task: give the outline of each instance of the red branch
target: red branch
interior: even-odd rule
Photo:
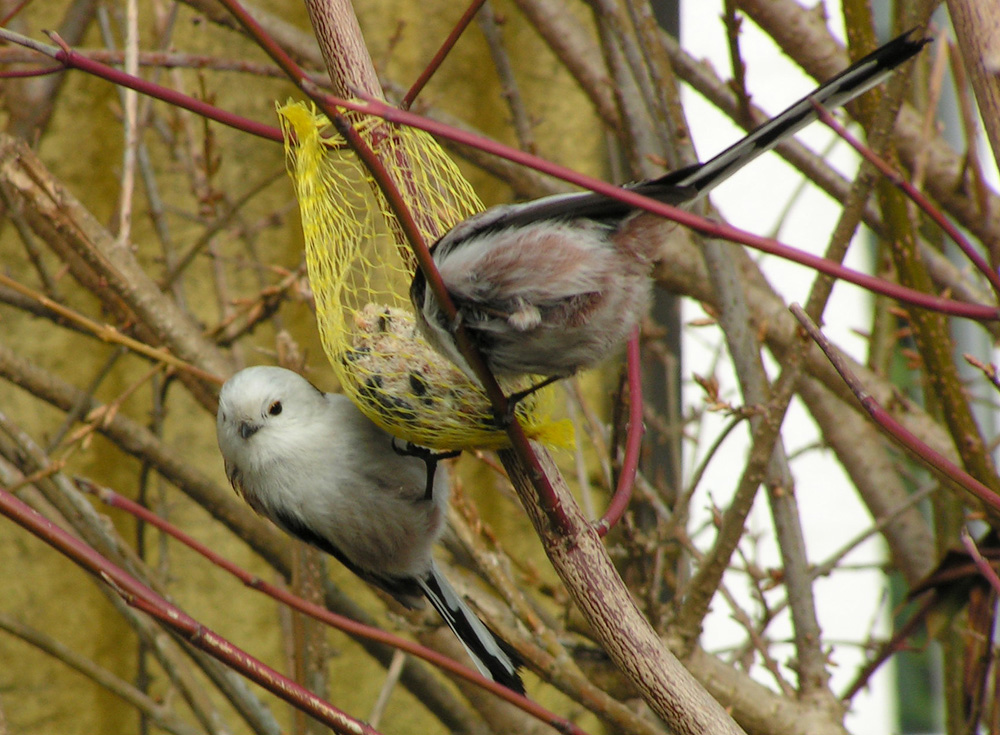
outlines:
[[[637,209],[641,209],[674,221],[710,237],[729,240],[806,266],[818,271],[903,302],[949,315],[984,321],[1000,320],[1000,309],[994,306],[961,302],[929,294],[851,269],[831,260],[787,246],[772,238],[763,237],[726,224],[713,222],[680,208],[656,201],[632,191],[583,174],[476,134],[399,109],[369,97],[363,102],[344,100],[325,95],[329,103],[348,109],[373,115],[394,123],[422,129],[438,137],[479,149],[614,199]]]
[[[438,69],[473,19],[476,14],[485,2],[485,0],[473,0],[468,7],[426,67],[421,73],[404,96],[400,103],[400,108],[409,109],[416,98],[429,80]]]
[[[88,546],[28,506],[5,489],[0,488],[0,512],[66,556],[82,568],[105,581],[130,605],[149,614],[193,644],[279,697],[331,727],[336,733],[378,735],[377,731],[360,721],[347,715],[204,626]]]
[[[228,560],[145,507],[107,488],[99,486],[81,478],[77,482],[107,505],[123,510],[166,533],[235,577],[247,586],[263,593],[296,610],[353,636],[371,640],[388,645],[413,655],[491,692],[562,732],[584,735],[575,725],[526,698],[437,652],[414,642],[332,612],[321,606],[306,600],[263,580]]]
[[[850,370],[842,356],[834,350],[830,342],[798,304],[792,304],[789,308],[808,333],[824,352],[832,364],[873,420],[901,445],[912,452],[915,457],[941,475],[971,493],[995,513],[1000,513],[1000,496],[973,476],[922,441],[885,410],[864,387],[859,378]]]
[[[987,581],[995,593],[1000,594],[1000,576],[998,576],[997,571],[983,555],[968,530],[968,528],[963,526],[960,532],[960,539],[962,544],[970,556],[977,569],[980,573]]]
[[[239,130],[278,142],[283,142],[281,132],[277,127],[266,125],[232,113],[166,87],[148,81],[103,64],[76,52],[65,43],[57,33],[50,32],[50,36],[59,46],[59,50],[50,55],[68,68],[75,68],[172,104]]]
[[[438,137],[473,147],[612,198],[634,207],[665,217],[711,237],[726,239],[797,263],[899,301],[949,315],[984,321],[1000,320],[1000,310],[993,306],[961,302],[925,293],[845,267],[841,264],[725,224],[712,222],[679,208],[655,201],[631,191],[585,175],[478,135],[392,107],[381,101],[370,98],[364,102],[343,100],[320,92],[314,84],[302,76],[297,80],[301,87],[328,112],[334,106],[374,115],[388,121],[424,130]],[[223,123],[280,142],[281,136],[277,129],[228,113],[205,103],[91,60],[67,48],[57,51],[19,35],[0,29],[0,37],[41,51],[69,66],[83,70],[122,85],[178,105]],[[429,284],[434,288],[433,280],[427,272]]]
[[[596,525],[597,534],[602,537],[618,522],[630,503],[639,461],[642,438],[644,433],[639,334],[637,329],[628,342],[627,353],[627,365],[630,407],[629,420],[624,457],[615,493],[604,514]]]
[[[805,266],[899,301],[949,315],[984,321],[1000,320],[1000,311],[994,306],[966,303],[925,293],[873,276],[859,272],[819,256],[787,246],[774,239],[764,237],[721,223],[712,222],[679,208],[644,197],[634,192],[585,175],[478,135],[392,107],[381,101],[370,98],[366,102],[348,101],[324,94],[303,75],[296,81],[329,114],[335,106],[380,117],[388,121],[424,130],[438,137],[471,146],[620,201],[631,206],[672,220],[708,236],[733,241]],[[0,36],[50,55],[63,63],[182,107],[223,123],[280,142],[280,133],[277,129],[236,116],[202,102],[89,59],[68,49],[45,51],[45,46],[0,28]],[[433,290],[435,282],[430,273],[425,273]]]
[[[898,171],[882,158],[852,135],[822,106],[814,103],[820,121],[827,125],[879,171],[885,178],[902,191],[948,235],[989,282],[995,294],[1000,295],[1000,273],[990,267],[985,259],[953,223]]]

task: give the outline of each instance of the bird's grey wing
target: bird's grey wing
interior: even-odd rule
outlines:
[[[302,519],[291,513],[277,508],[273,510],[273,518],[278,525],[291,535],[331,555],[359,578],[383,590],[409,609],[420,608],[423,595],[421,585],[414,578],[401,578],[374,574],[357,566],[338,548],[327,539],[309,527]]]
[[[613,223],[634,211],[635,207],[601,193],[586,191],[551,196],[513,206],[503,215],[483,225],[466,236],[477,235],[512,227],[519,227],[542,221],[586,219]],[[694,187],[680,186],[673,184],[687,175],[698,166],[693,166],[669,174],[656,180],[657,187],[648,192],[640,188],[652,182],[623,187],[627,189],[635,188],[641,193],[652,196],[662,202],[677,205],[696,198],[699,193]]]

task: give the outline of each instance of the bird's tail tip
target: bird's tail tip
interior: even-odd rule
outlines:
[[[477,668],[483,675],[519,694],[525,695],[525,688],[518,669],[521,665],[519,658],[511,646],[489,630],[461,599],[444,576],[434,567],[429,575],[421,584],[425,594],[432,604],[465,647]]]

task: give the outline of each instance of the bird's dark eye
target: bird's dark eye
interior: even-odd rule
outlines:
[[[275,416],[279,415],[282,411],[282,405],[280,401],[275,401],[268,407],[268,412],[271,416]]]

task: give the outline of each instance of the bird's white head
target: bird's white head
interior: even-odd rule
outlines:
[[[225,459],[247,469],[258,462],[265,461],[272,452],[280,452],[287,441],[296,443],[313,434],[308,427],[324,404],[324,394],[304,378],[292,371],[276,367],[258,366],[244,369],[232,376],[224,385],[220,394],[217,418],[217,435],[220,448]]]

